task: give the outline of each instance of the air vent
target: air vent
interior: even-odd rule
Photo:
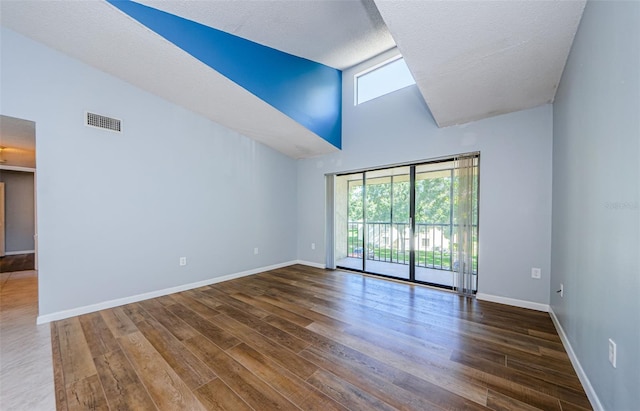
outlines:
[[[116,132],[121,132],[121,120],[88,112],[86,114],[86,125]]]

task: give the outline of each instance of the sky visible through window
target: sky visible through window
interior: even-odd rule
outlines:
[[[416,83],[415,82],[403,58],[400,58],[383,65],[373,70],[360,75],[356,75],[356,85],[357,89],[356,98],[356,105],[360,104],[400,89]]]

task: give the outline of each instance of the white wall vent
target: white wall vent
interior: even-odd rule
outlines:
[[[109,117],[96,114],[95,113],[87,112],[86,115],[86,125],[116,132],[121,132],[121,120]]]

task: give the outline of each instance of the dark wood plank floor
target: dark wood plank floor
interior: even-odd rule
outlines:
[[[31,253],[29,254],[25,254],[15,255],[0,257],[0,273],[13,272],[32,270],[36,269],[35,268],[35,254]]]
[[[56,322],[51,325],[57,409],[143,410],[476,410],[578,410],[591,408],[548,314],[463,298],[448,292],[349,273],[316,269],[298,265]]]

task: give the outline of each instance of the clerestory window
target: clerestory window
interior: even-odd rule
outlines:
[[[385,95],[416,83],[406,64],[405,59],[399,56],[370,68],[365,71],[355,75],[355,106],[384,95]]]

